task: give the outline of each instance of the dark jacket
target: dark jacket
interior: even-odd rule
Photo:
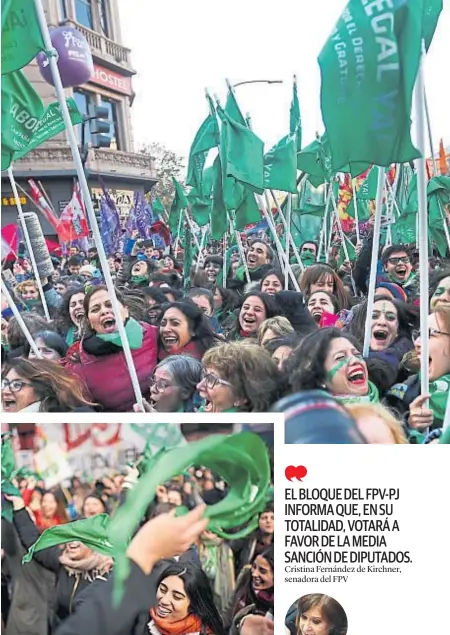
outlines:
[[[400,337],[389,347],[385,350],[381,351],[370,351],[369,356],[372,358],[379,358],[386,362],[398,372],[400,367],[400,364],[405,354],[414,348],[412,341],[406,337]]]
[[[114,607],[112,600],[114,573],[106,582],[98,580],[93,583],[88,593],[83,594],[83,602],[77,605],[75,612],[57,629],[54,635],[127,635],[137,633],[136,628],[141,628],[139,620],[145,613],[148,617],[149,607],[156,604],[156,577],[153,572],[147,576],[142,571],[134,562],[130,561],[130,574],[124,584],[124,594],[122,602],[118,608]]]
[[[56,606],[55,610],[56,616],[56,625],[61,621],[66,619],[72,613],[74,600],[75,596],[84,589],[92,584],[92,581],[86,579],[81,575],[70,575],[64,566],[60,563],[59,559],[61,551],[58,545],[35,553],[32,558],[49,571],[53,572],[56,577],[56,585],[55,592]],[[39,532],[31,519],[26,508],[18,511],[14,512],[13,521],[21,542],[24,547],[28,549],[36,542],[40,535]],[[29,566],[25,563],[24,567]]]

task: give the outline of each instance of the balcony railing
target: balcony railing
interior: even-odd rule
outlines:
[[[123,46],[117,43],[103,35],[75,22],[67,20],[62,24],[72,26],[81,32],[85,37],[91,49],[93,56],[98,57],[105,61],[122,68],[126,67],[129,72],[134,74],[130,60],[130,49]]]

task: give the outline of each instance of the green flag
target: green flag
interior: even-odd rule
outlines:
[[[212,197],[211,220],[211,238],[214,240],[220,240],[227,230],[227,211],[224,200],[223,177],[223,172],[221,164],[220,156],[218,155],[215,160],[213,166],[213,180]]]
[[[301,123],[300,110],[297,89],[297,84],[295,80],[293,83],[293,95],[291,104],[290,109],[290,135],[296,135],[296,148],[297,152],[301,152]]]
[[[423,6],[422,29],[422,36],[425,42],[426,52],[429,49],[437,24],[441,12],[443,7],[443,0],[424,0]]]
[[[236,181],[262,192],[264,188],[264,182],[263,171],[264,167],[263,142],[247,127],[240,124],[233,119],[223,110],[222,126],[221,143],[222,160],[224,163],[223,168],[227,177],[233,177]]]
[[[229,89],[227,96],[226,104],[224,110],[227,114],[230,117],[241,125],[243,126],[247,126],[247,121],[242,114],[238,104],[233,90]]]
[[[151,205],[153,211],[158,213],[164,215],[166,210],[165,209],[163,204],[158,196],[156,196]]]
[[[264,188],[293,193],[297,193],[296,175],[297,177],[297,138],[296,133],[286,136],[277,143],[264,157]]]
[[[1,436],[1,490],[2,494],[12,496],[21,496],[20,491],[12,484],[11,480],[15,475],[15,459],[11,443],[11,438],[9,433],[3,433]],[[11,523],[13,519],[13,504],[2,497],[1,510],[1,516]]]
[[[110,521],[108,514],[100,514],[93,517],[75,521],[62,525],[52,527],[44,531],[35,543],[29,548],[27,553],[23,557],[22,562],[27,563],[31,561],[35,553],[48,548],[74,541],[78,541],[96,552],[113,558],[115,554],[112,543],[108,540],[108,528]]]
[[[184,288],[189,288],[191,285],[190,274],[193,261],[193,255],[192,234],[189,226],[185,229],[184,246],[183,274]]]
[[[314,187],[317,187],[326,181],[330,180],[331,176],[331,161],[327,154],[327,146],[325,134],[322,138],[318,137],[310,144],[297,154],[297,168],[302,171],[308,174],[308,179]]]
[[[410,137],[412,94],[420,60],[422,35],[425,28],[425,6],[429,0],[416,0],[412,2],[398,2],[387,5],[382,2],[363,3],[359,0],[350,0],[330,37],[323,47],[318,59],[322,75],[321,96],[321,110],[330,141],[333,171],[337,171],[350,162],[366,162],[381,166],[387,166],[394,162],[403,163],[419,157],[420,153],[413,145]]]
[[[212,206],[211,192],[208,196],[203,196],[203,194],[198,192],[197,188],[192,187],[187,197],[190,205],[192,216],[195,221],[199,226],[203,226],[209,223]],[[212,184],[211,189],[212,191]]]
[[[118,508],[108,528],[108,536],[116,551],[115,578],[115,601],[121,600],[122,586],[129,573],[129,562],[124,555],[130,538],[143,517],[148,505],[154,497],[157,486],[173,477],[186,471],[193,465],[201,465],[219,474],[229,487],[226,497],[219,502],[206,508],[205,515],[211,519],[207,529],[224,538],[238,538],[250,534],[258,526],[258,514],[264,507],[267,490],[270,484],[270,465],[267,447],[260,437],[249,431],[228,436],[212,435],[182,447],[171,449],[158,455],[158,460],[153,463],[152,469],[139,479],[137,485],[129,492],[125,504]],[[187,508],[178,508],[176,512],[180,515],[187,513]],[[237,533],[230,533],[235,527],[246,527]]]
[[[365,180],[361,185],[357,193],[358,199],[365,200],[376,200],[378,177],[378,168],[372,168],[367,176]]]
[[[174,178],[171,178],[175,189],[175,193],[173,201],[171,207],[169,217],[169,227],[174,235],[178,230],[181,215],[183,210],[188,208],[189,204],[185,193],[180,183]]]
[[[296,245],[298,247],[303,243],[307,241],[316,241],[319,235],[322,226],[323,210],[321,214],[303,214],[293,210],[291,218],[292,223],[291,226],[291,234]]]
[[[235,213],[234,225],[235,229],[241,231],[248,225],[259,222],[261,219],[261,215],[255,197],[254,193],[250,188],[245,188],[244,193],[244,197],[242,202],[237,209]]]
[[[21,69],[33,60],[39,52],[45,49],[44,41],[40,30],[34,2],[30,0],[2,0],[1,15],[2,22],[1,29],[1,75],[7,74]]]
[[[202,183],[202,174],[207,155],[210,149],[214,148],[219,146],[220,140],[219,129],[213,103],[208,95],[207,99],[210,107],[210,113],[197,132],[190,150],[186,184],[190,186],[196,187],[201,191]]]

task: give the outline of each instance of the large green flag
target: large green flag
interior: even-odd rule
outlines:
[[[180,222],[180,218],[183,210],[188,208],[189,204],[185,193],[180,183],[174,178],[171,178],[175,189],[175,193],[173,201],[171,207],[169,217],[169,226],[172,232],[173,233],[177,233]]]
[[[6,170],[12,162],[21,158],[36,147],[65,130],[65,125],[59,102],[52,102],[45,110],[42,102],[31,84],[20,70],[2,77],[2,101],[1,105],[2,113],[1,129],[2,151],[2,158],[1,169]],[[83,119],[73,98],[67,98],[67,104],[71,120],[74,125],[81,123]]]
[[[292,210],[291,223],[291,234],[296,245],[298,248],[303,242],[310,241],[316,241],[319,236],[322,224],[323,209],[321,215],[317,214],[307,214]]]
[[[207,155],[210,149],[218,147],[220,142],[220,134],[214,107],[211,98],[207,96],[210,109],[210,113],[197,132],[190,150],[186,184],[190,186],[196,187],[201,191],[202,183],[202,174]]]
[[[153,211],[158,213],[159,214],[165,214],[165,209],[163,204],[158,196],[156,196],[156,197],[151,204],[152,208]]]
[[[293,193],[297,193],[296,175],[297,177],[297,135],[295,133],[286,136],[277,143],[264,157],[264,188]]]
[[[233,90],[229,90],[227,96],[226,104],[224,110],[227,114],[230,117],[241,125],[243,126],[247,126],[247,122],[242,113],[238,104]]]
[[[422,27],[422,36],[425,42],[426,52],[429,49],[437,24],[441,12],[443,8],[443,0],[424,0],[423,6]]]
[[[149,503],[153,500],[157,486],[173,477],[186,471],[193,465],[201,465],[219,474],[229,487],[226,497],[216,504],[207,506],[205,514],[210,519],[209,530],[227,539],[235,539],[249,535],[258,525],[258,516],[264,507],[270,482],[270,464],[267,448],[260,437],[250,432],[243,432],[229,436],[212,435],[187,445],[158,453],[150,470],[141,477],[135,487],[129,492],[126,502],[117,510],[108,527],[108,537],[116,549],[115,580],[115,600],[121,600],[122,585],[129,572],[129,562],[125,556],[126,549],[129,541],[142,519]],[[178,508],[176,512],[180,515],[187,513],[187,508]]]
[[[327,181],[331,178],[331,161],[327,154],[327,148],[325,134],[322,138],[318,137],[310,144],[297,154],[297,168],[302,171],[308,174],[308,179],[315,188]]]
[[[201,193],[198,192],[197,188],[192,187],[187,197],[189,202],[193,219],[199,226],[203,226],[209,223],[212,207],[211,190],[209,195],[205,196]]]
[[[264,179],[263,175],[264,165],[263,141],[247,127],[240,124],[233,119],[223,110],[222,127],[223,132],[225,128],[225,134],[221,134],[221,150],[224,163],[223,168],[227,177],[232,177],[237,181],[258,191],[264,190]],[[222,149],[222,142],[224,146]]]
[[[245,188],[244,193],[244,198],[241,204],[236,210],[234,224],[235,229],[241,231],[248,225],[259,222],[261,219],[260,211],[255,199],[255,195],[249,188]]]
[[[430,40],[431,34],[429,14],[425,11],[430,0],[398,1],[387,4],[383,2],[363,3],[359,0],[350,0],[318,58],[322,76],[321,95],[321,108],[330,143],[333,170],[337,171],[350,162],[365,162],[386,167],[395,162],[402,163],[410,161],[421,155],[413,145],[410,137],[412,94],[420,60],[422,38],[426,31]]]
[[[358,199],[365,200],[376,200],[378,177],[378,168],[372,168],[357,193]]]
[[[7,74],[22,68],[32,61],[40,51],[45,49],[44,41],[41,33],[33,0],[2,0],[1,15],[1,75]]]

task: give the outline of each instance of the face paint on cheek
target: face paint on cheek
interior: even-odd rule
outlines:
[[[325,379],[330,383],[331,383],[336,374],[345,366],[349,363],[350,359],[345,358],[347,359],[340,360],[331,370],[326,372],[325,375]]]

